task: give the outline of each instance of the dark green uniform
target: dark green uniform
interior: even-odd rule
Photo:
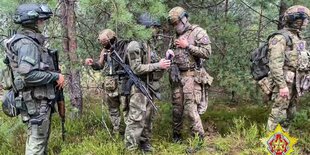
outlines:
[[[28,131],[26,145],[26,155],[40,154],[38,155],[47,154],[47,146],[50,130],[51,113],[53,108],[53,101],[55,97],[55,90],[54,85],[58,79],[59,74],[55,72],[53,61],[47,50],[42,46],[45,38],[41,34],[29,29],[23,29],[20,33],[8,40],[8,46],[16,57],[10,62],[10,66],[12,67],[14,75],[14,84],[18,91],[18,95],[16,98],[16,106],[20,111],[23,122],[28,123]]]

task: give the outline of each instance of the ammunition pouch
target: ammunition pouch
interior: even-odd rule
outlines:
[[[49,84],[45,85],[36,87],[33,88],[33,97],[36,99],[41,100],[45,99],[46,100],[51,100],[55,99],[55,89],[53,84]]]
[[[35,101],[32,97],[32,91],[30,90],[26,91],[23,91],[22,94],[23,101],[22,104],[26,104],[25,105],[27,109],[27,113],[30,115],[34,115],[37,114],[37,106]]]

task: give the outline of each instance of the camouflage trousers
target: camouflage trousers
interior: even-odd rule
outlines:
[[[126,115],[125,121],[126,125],[125,134],[125,145],[128,150],[133,150],[138,148],[139,144],[144,143],[149,143],[151,138],[152,127],[152,123],[154,116],[154,110],[152,106],[147,100],[147,99],[143,94],[139,92],[135,86],[133,86],[133,88],[131,92],[133,92],[130,97],[129,108]]]
[[[289,98],[284,98],[280,96],[278,92],[274,92],[272,96],[272,107],[271,112],[269,115],[267,126],[267,130],[269,131],[273,131],[276,127],[278,123],[279,124],[282,126],[283,130],[288,131],[290,123],[294,117],[294,116],[296,112],[297,94],[296,87],[294,86],[287,86],[289,87],[289,91],[290,93]]]
[[[28,129],[26,145],[26,149],[25,154],[28,155],[47,155],[48,153],[48,141],[50,133],[51,112],[51,109],[48,105],[46,111],[44,114],[42,113],[38,116],[31,116],[29,121],[28,124]]]
[[[110,120],[113,126],[113,133],[115,133],[119,132],[121,121],[121,114],[120,110],[123,109],[124,109],[126,96],[117,95],[119,96],[111,96],[107,95],[107,100],[108,108],[109,112]]]
[[[200,116],[198,112],[198,105],[200,104],[202,95],[201,90],[201,85],[195,82],[194,77],[190,76],[183,76],[181,82],[173,85],[173,92],[172,97],[173,111],[172,116],[173,114],[173,133],[180,134],[181,130],[182,130],[183,118],[187,118],[189,120],[191,131],[193,135],[197,134],[200,136],[204,136],[205,133],[203,128],[202,123]]]

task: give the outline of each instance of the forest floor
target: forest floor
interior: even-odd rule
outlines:
[[[228,154],[226,155],[249,154],[266,154],[265,150],[260,139],[266,136],[265,126],[270,109],[269,105],[247,103],[246,101],[234,102],[224,95],[210,94],[210,103],[207,112],[202,117],[203,124],[207,134],[205,141],[201,148],[194,154],[203,155],[208,154],[213,155]],[[60,120],[57,114],[53,114],[52,131],[49,142],[49,154],[76,155],[107,155],[130,154],[128,155],[142,154],[140,151],[128,152],[124,150],[124,144],[122,136],[117,135],[112,138],[104,125],[103,120],[106,122],[109,129],[111,128],[111,124],[108,118],[108,113],[106,105],[102,104],[101,97],[94,95],[87,95],[84,99],[84,106],[83,117],[76,119],[72,119],[70,115],[74,110],[70,108],[67,109],[66,132],[66,139],[64,143],[61,138],[61,125]],[[159,155],[170,155],[189,154],[185,152],[190,148],[195,148],[199,143],[197,138],[192,138],[189,134],[189,128],[186,121],[184,125],[184,140],[177,144],[172,142],[171,125],[171,104],[163,101],[159,101],[155,103],[159,106],[160,112],[155,116],[152,143],[155,150],[152,154]],[[24,154],[24,148],[25,144],[27,127],[21,122],[20,118],[8,118],[1,111],[0,116],[0,155],[16,155]],[[294,148],[295,152],[292,154],[310,154],[310,113],[308,99],[304,98],[298,106],[298,112],[292,124],[290,132],[291,136],[298,138],[298,142]]]

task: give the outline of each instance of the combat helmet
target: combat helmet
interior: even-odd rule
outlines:
[[[283,18],[283,24],[288,25],[290,27],[295,28],[294,23],[296,20],[300,19],[302,20],[309,19],[310,15],[310,10],[306,7],[299,5],[295,5],[293,6],[292,6],[285,11]]]
[[[179,7],[175,7],[170,10],[168,16],[168,22],[172,25],[174,25],[178,23],[183,17],[187,17],[188,19],[188,14],[185,10],[184,8],[177,6]]]
[[[161,25],[160,21],[158,19],[154,18],[148,13],[144,13],[140,15],[138,19],[138,24],[144,25],[147,28],[154,27],[152,26],[158,27],[162,26]]]
[[[116,37],[116,35],[114,31],[110,29],[105,29],[99,33],[98,39],[99,41],[102,40],[110,40]]]
[[[31,3],[27,4],[22,4],[19,6],[18,7],[14,16],[13,19],[16,24],[23,24],[21,25],[30,24],[34,24],[40,19],[46,20],[50,18],[53,14],[50,8],[45,4],[42,4]]]

